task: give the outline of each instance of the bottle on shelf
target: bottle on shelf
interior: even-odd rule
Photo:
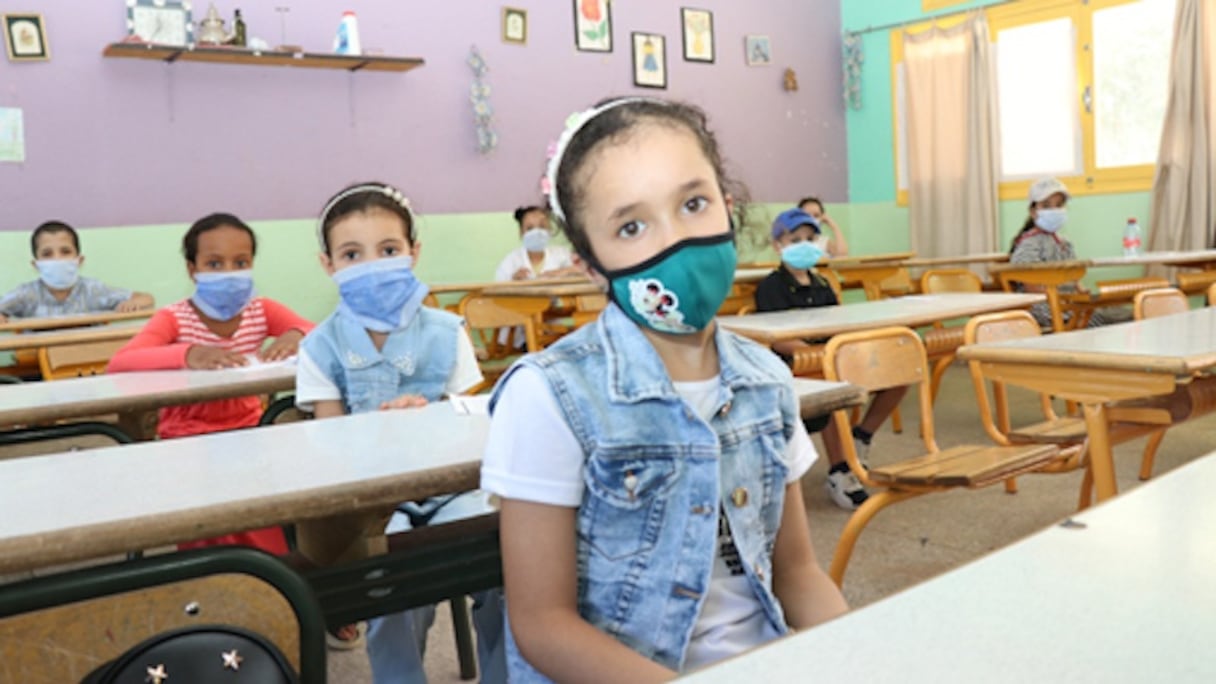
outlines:
[[[1141,229],[1135,217],[1130,217],[1127,222],[1124,231],[1122,240],[1124,256],[1137,256],[1142,254],[1142,248]]]
[[[348,55],[362,55],[358,31],[357,20],[354,11],[344,11],[334,42],[334,53]]]
[[[243,19],[240,8],[234,11],[233,28],[233,32],[231,42],[232,45],[243,47],[247,46],[247,40],[246,25]]]

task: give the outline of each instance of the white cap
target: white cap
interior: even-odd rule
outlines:
[[[1053,177],[1046,177],[1036,181],[1030,186],[1029,195],[1029,201],[1032,203],[1042,202],[1054,194],[1061,193],[1068,199],[1069,193],[1065,185],[1057,179]]]

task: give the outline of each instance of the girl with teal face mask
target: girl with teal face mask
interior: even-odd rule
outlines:
[[[570,118],[548,169],[551,208],[560,227],[611,301],[598,319],[517,364],[499,383],[491,400],[492,422],[482,468],[482,486],[501,499],[501,542],[508,609],[507,664],[511,682],[584,680],[589,668],[608,668],[623,681],[657,681],[719,660],[846,611],[844,599],[814,558],[798,481],[816,455],[797,413],[788,370],[771,351],[717,328],[713,318],[732,287],[737,257],[732,216],[741,213],[744,191],[725,176],[717,144],[700,109],[655,99],[612,100]]]

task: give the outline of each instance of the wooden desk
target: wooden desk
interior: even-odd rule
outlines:
[[[589,282],[587,278],[582,276],[573,276],[575,277],[545,278],[526,281],[482,281],[447,283],[428,283],[429,291],[433,294],[442,294],[462,292],[479,292],[488,288],[510,284],[522,285],[526,284],[567,285]]]
[[[723,317],[717,319],[724,328],[767,345],[783,340],[827,338],[837,334],[897,325],[918,327],[949,319],[1012,309],[1024,309],[1044,300],[1043,294],[995,293],[916,295],[892,300],[869,301],[843,305]]]
[[[1152,265],[1162,265],[1174,267],[1193,268],[1204,270],[1216,269],[1216,248],[1206,250],[1148,252],[1135,256],[1121,256],[1093,258],[1089,260],[1092,267],[1106,267]]]
[[[143,424],[142,414],[168,406],[285,391],[294,388],[296,369],[293,363],[278,363],[239,369],[154,371],[110,374],[49,382],[24,383],[4,387],[0,392],[0,427],[86,417],[118,412],[125,431],[134,438],[152,438],[137,427]]]
[[[0,461],[0,575],[260,527],[297,522],[303,554],[320,566],[385,553],[384,538],[363,538],[368,522],[385,514],[401,502],[477,488],[489,417],[483,414],[459,415],[449,401],[404,411],[376,412],[108,448]],[[865,392],[852,385],[802,380],[795,386],[803,406],[822,412],[863,401]]]
[[[7,323],[0,323],[0,332],[20,332],[71,328],[126,321],[146,319],[150,317],[155,313],[155,309],[150,308],[131,312],[118,312],[114,311],[57,317],[37,318],[10,318]]]
[[[844,616],[688,676],[684,681],[696,684],[737,684],[741,682],[799,682],[808,680],[878,682],[1216,682],[1216,659],[1211,652],[1211,636],[1216,633],[1216,510],[1210,493],[1216,488],[1216,457],[1213,453],[1139,487],[1120,498],[1076,515],[1071,526],[1054,526],[978,560]]]
[[[586,278],[576,279],[541,279],[526,281],[507,281],[490,284],[480,290],[486,296],[530,297],[550,297],[554,298],[573,297],[604,294],[603,288]],[[762,268],[743,268],[736,271],[734,282],[742,284],[759,282],[773,271]]]
[[[918,268],[952,265],[963,265],[987,263],[1002,263],[1008,261],[1009,254],[1005,252],[991,252],[970,255],[943,257],[925,257],[911,258],[904,262],[905,267]]]
[[[80,344],[105,341],[130,339],[143,328],[143,323],[123,323],[112,325],[104,325],[29,333],[0,335],[0,352]]]
[[[1090,439],[1090,457],[1098,502],[1117,494],[1109,432],[1108,403],[1170,394],[1193,379],[1194,374],[1216,368],[1216,309],[1210,307],[1169,316],[1032,338],[960,347],[958,358],[979,361],[982,374],[993,381],[1002,381],[1081,403]]]

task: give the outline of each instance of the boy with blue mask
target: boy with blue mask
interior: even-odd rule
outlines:
[[[362,183],[339,192],[324,206],[318,225],[321,265],[338,287],[339,306],[301,343],[296,388],[296,405],[320,419],[354,413],[419,407],[471,389],[483,381],[471,339],[458,316],[422,304],[429,290],[413,273],[421,251],[412,210],[400,191],[382,183]],[[435,617],[433,605],[372,619],[366,636],[374,683],[426,682],[423,660],[427,632]],[[387,526],[386,534],[493,512],[486,495],[477,491],[401,504]],[[478,634],[478,654],[482,682],[505,681],[505,662],[503,658],[501,592],[492,590],[474,594],[473,620]],[[361,626],[343,626],[329,639],[332,648],[354,648],[360,641]]]
[[[781,257],[782,265],[759,283],[754,294],[757,312],[765,312],[838,305],[839,301],[828,281],[812,269],[825,255],[817,242],[821,229],[818,221],[802,209],[794,208],[780,213],[772,224],[772,245]],[[850,470],[835,430],[824,430],[831,416],[803,420],[808,433],[820,432],[830,462],[825,487],[833,502],[840,508],[852,511],[868,498],[868,493]],[[906,388],[900,387],[874,393],[872,402],[863,420],[853,431],[858,454],[864,458],[875,432],[895,408],[906,392]],[[772,349],[788,362],[798,348],[808,347],[810,342],[798,340],[773,343]]]
[[[81,276],[78,272],[85,259],[80,253],[79,238],[75,230],[67,224],[59,221],[49,221],[37,227],[31,237],[32,263],[40,279],[22,284],[0,298],[0,324],[11,318],[41,318],[109,311],[125,312],[151,308],[155,304],[152,295],[109,286],[95,279]]]

